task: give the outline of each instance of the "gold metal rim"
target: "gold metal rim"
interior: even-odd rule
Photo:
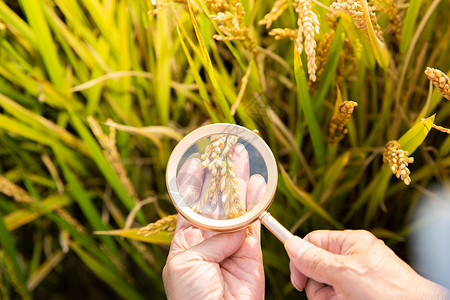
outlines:
[[[166,183],[169,195],[177,210],[182,216],[195,225],[200,228],[220,232],[231,231],[235,231],[243,228],[255,221],[260,215],[264,211],[270,206],[276,189],[278,175],[276,162],[272,152],[264,140],[252,131],[244,127],[237,125],[225,123],[219,123],[204,126],[190,133],[180,141],[173,151],[169,159],[166,172]],[[255,207],[244,215],[234,219],[222,220],[216,220],[204,217],[195,212],[183,201],[178,189],[176,182],[178,163],[188,149],[199,140],[215,134],[233,134],[249,142],[260,154],[266,164],[267,172],[267,188],[262,198]]]

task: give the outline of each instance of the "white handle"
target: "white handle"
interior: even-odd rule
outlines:
[[[284,244],[287,239],[293,236],[293,234],[289,231],[282,225],[269,213],[265,211],[258,217],[263,225],[267,228]]]

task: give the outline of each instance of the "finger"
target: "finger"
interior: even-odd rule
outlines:
[[[261,175],[257,174],[251,176],[248,182],[246,196],[246,210],[249,211],[258,204],[260,200],[264,194],[267,186],[264,178]],[[261,225],[259,221],[255,221],[252,225],[252,229],[259,242],[260,240],[260,229]]]
[[[317,281],[332,285],[340,278],[345,265],[344,262],[345,256],[337,255],[318,247],[296,236],[295,236],[288,239],[285,243],[285,248],[291,260],[296,268],[304,275]]]
[[[308,299],[317,300],[337,300],[337,297],[335,292],[332,286],[326,285],[322,283],[316,281],[312,279],[309,279],[306,284],[305,290],[307,295]]]
[[[290,261],[289,266],[291,273],[291,274],[290,278],[293,285],[298,291],[302,291],[305,287],[306,284],[308,280],[308,278],[299,271],[295,266],[292,261]]]
[[[188,158],[179,171],[177,175],[177,183],[178,189],[184,201],[188,206],[192,207],[198,200],[200,196],[203,184],[204,170],[201,166],[201,160],[197,157],[199,156],[195,154]]]
[[[234,146],[232,155],[231,160],[235,173],[238,184],[239,191],[241,192],[241,197],[240,199],[245,206],[246,203],[246,196],[247,186],[249,179],[249,169],[250,171],[249,162],[249,158],[248,153],[244,145],[239,143]]]
[[[236,232],[230,233],[225,233],[217,234],[186,250],[179,255],[183,255],[183,260],[200,260],[210,262],[219,263],[230,256],[238,250],[241,246],[244,240],[245,234],[245,230],[241,230]]]
[[[256,174],[251,176],[248,182],[247,189],[246,205],[246,210],[249,211],[258,204],[260,200],[264,194],[266,190],[267,185],[264,178],[260,175]]]
[[[321,248],[333,253],[345,255],[349,254],[351,249],[353,249],[356,244],[359,247],[365,246],[369,247],[379,240],[371,233],[367,231],[363,230],[350,230],[338,231],[322,230],[318,230],[310,233],[304,237],[305,240]]]

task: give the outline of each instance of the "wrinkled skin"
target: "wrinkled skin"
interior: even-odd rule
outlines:
[[[260,241],[260,223],[256,222],[246,229],[233,233],[219,234],[199,229],[179,215],[176,230],[172,242],[166,265],[163,271],[163,278],[166,292],[168,299],[264,299],[264,274]],[[234,150],[232,160],[241,191],[247,191],[242,196],[248,211],[254,206],[266,189],[266,184],[262,176],[256,175],[249,178],[249,168],[248,153],[242,145],[237,144]],[[178,172],[183,176],[178,176],[177,183],[181,194],[188,193],[192,195],[191,201],[198,201],[206,189],[202,184],[210,176],[200,166],[200,159],[196,157],[190,157]],[[214,208],[210,208],[209,213],[217,213]]]
[[[313,231],[303,239],[292,237],[286,241],[285,248],[290,258],[291,280],[294,286],[299,290],[305,289],[308,299],[315,300],[335,299],[364,300],[381,299],[450,299],[450,291],[420,276],[381,241],[370,233],[362,230],[328,231]],[[264,299],[264,277],[260,239],[260,223],[256,222],[248,229],[233,233],[219,234],[202,230],[192,225],[182,217],[178,216],[177,226],[163,273],[163,279],[168,299]],[[249,178],[248,154],[242,145],[236,145],[235,154],[232,158],[241,191],[245,191],[246,210],[250,210],[264,193],[266,186],[264,179],[257,175]],[[203,183],[209,176],[200,166],[200,158],[190,157],[181,169],[177,182],[180,192],[190,196],[189,201],[196,202],[205,191]],[[205,214],[218,214],[218,210],[213,207],[205,209]]]
[[[347,299],[351,300],[362,299],[370,300],[374,299],[450,299],[450,294],[448,290],[420,276],[407,264],[403,261],[379,239],[369,232],[361,230],[329,231],[322,230],[311,232],[303,240],[297,237],[286,240],[285,247],[290,258],[291,281],[298,290],[305,288],[308,299],[314,300],[337,299]]]

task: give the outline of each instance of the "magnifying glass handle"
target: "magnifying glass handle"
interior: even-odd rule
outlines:
[[[287,239],[293,236],[293,234],[289,231],[282,225],[269,213],[265,211],[258,217],[263,225],[267,228],[284,244]]]

